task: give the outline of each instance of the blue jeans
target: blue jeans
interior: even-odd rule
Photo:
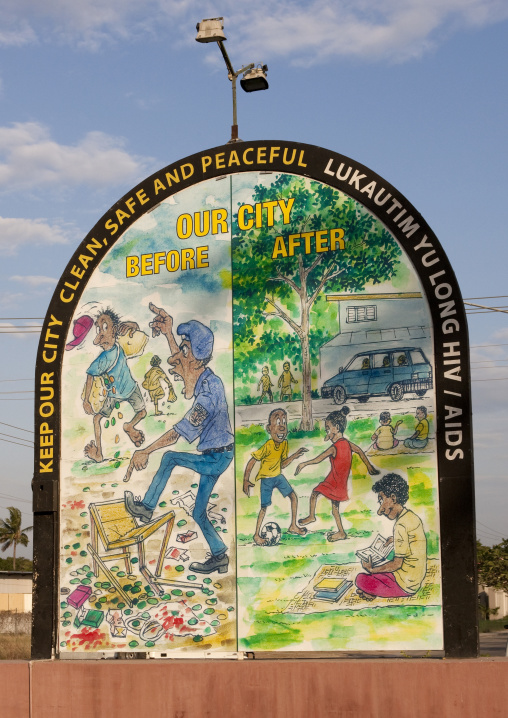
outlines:
[[[404,441],[404,445],[406,448],[417,449],[422,449],[426,447],[429,439],[419,439],[415,438],[413,439],[409,438]]]
[[[143,500],[143,504],[150,510],[154,510],[164,490],[174,468],[178,466],[190,469],[201,475],[192,517],[200,528],[210,548],[212,555],[221,555],[227,548],[208,518],[207,507],[213,489],[218,479],[230,464],[233,458],[234,451],[206,454],[198,454],[183,452],[168,451],[164,454],[159,468],[153,478],[149,488]]]

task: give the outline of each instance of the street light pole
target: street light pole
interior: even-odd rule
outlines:
[[[233,67],[222,40],[218,40],[217,43],[220,49],[228,71],[228,76],[232,84],[233,116],[233,123],[231,129],[231,137],[228,143],[231,143],[241,141],[238,136],[237,104],[236,81],[239,75],[248,71],[254,68],[254,63],[251,63],[237,71],[235,71]]]
[[[260,66],[255,69],[255,64],[251,63],[243,67],[239,70],[235,71],[224,45],[225,37],[223,31],[222,18],[212,18],[197,24],[198,35],[195,39],[200,42],[217,42],[228,70],[228,77],[232,84],[233,118],[233,123],[231,127],[231,137],[228,143],[232,143],[241,141],[238,136],[237,102],[236,83],[237,78],[244,72],[244,76],[241,81],[242,88],[247,92],[268,89],[268,83],[266,79],[266,73],[268,69],[266,65]]]

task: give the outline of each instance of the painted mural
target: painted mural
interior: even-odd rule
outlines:
[[[63,435],[65,439],[61,460],[61,595],[60,650],[155,651],[190,650],[199,645],[211,651],[236,649],[236,620],[233,395],[232,317],[230,235],[223,218],[229,205],[229,184],[212,182],[201,184],[158,205],[153,211],[140,218],[108,252],[85,290],[73,322],[63,366]],[[191,226],[195,211],[214,221],[206,245]]]
[[[437,650],[443,647],[432,321],[418,276],[397,240],[362,204],[336,189],[303,176],[273,172],[244,172],[202,182],[170,196],[134,222],[109,249],[88,282],[72,319],[62,368],[60,494],[59,651],[222,652],[226,651]]]
[[[244,650],[301,651],[426,649],[442,647],[439,533],[434,413],[433,350],[430,315],[417,276],[392,234],[357,202],[335,189],[299,176],[265,175],[244,176],[232,200],[240,207],[233,233],[233,306],[235,361],[238,617],[239,647]],[[245,221],[241,206],[252,206],[254,222]]]

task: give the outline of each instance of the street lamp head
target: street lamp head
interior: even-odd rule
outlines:
[[[226,37],[223,31],[224,26],[223,21],[223,17],[219,17],[217,18],[205,19],[197,24],[196,27],[197,32],[196,41],[203,43],[225,41]]]
[[[242,89],[246,92],[251,92],[265,90],[269,87],[266,76],[268,69],[267,65],[255,67],[245,73],[240,81]]]

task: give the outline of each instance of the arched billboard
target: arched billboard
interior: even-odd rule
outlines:
[[[198,154],[164,168],[133,189],[105,215],[78,248],[59,283],[48,312],[39,349],[37,379],[35,490],[37,582],[34,649],[36,655],[97,652],[208,655],[234,652],[443,651],[451,655],[472,655],[476,652],[472,460],[467,329],[459,290],[444,251],[423,219],[401,194],[370,170],[338,154],[308,145],[274,141],[231,144]]]

